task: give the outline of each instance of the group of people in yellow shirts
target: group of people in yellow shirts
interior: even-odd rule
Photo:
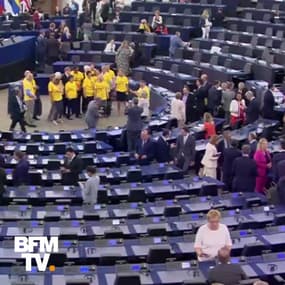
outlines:
[[[103,114],[109,116],[111,112],[111,108],[110,103],[112,94],[116,93],[117,106],[118,114],[121,114],[121,106],[125,107],[130,95],[147,98],[149,101],[150,93],[149,88],[144,81],[140,81],[140,88],[136,91],[129,89],[129,79],[120,69],[116,75],[109,65],[102,65],[101,72],[92,65],[84,66],[84,70],[82,73],[78,67],[71,68],[66,66],[63,76],[61,73],[57,72],[51,76],[48,86],[48,90],[51,102],[51,108],[48,119],[56,125],[61,122],[64,114],[68,119],[72,119],[72,116],[80,117],[82,113],[86,112],[91,101],[96,100],[98,104],[99,108],[103,110]]]

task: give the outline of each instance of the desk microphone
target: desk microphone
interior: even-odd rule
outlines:
[[[94,247],[88,247],[87,250],[87,254],[94,254],[96,250]]]
[[[84,235],[87,231],[86,226],[81,226],[80,229],[81,233],[84,233]]]

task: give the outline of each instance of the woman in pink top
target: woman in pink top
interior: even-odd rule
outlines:
[[[268,146],[268,142],[265,138],[261,138],[258,144],[257,149],[254,155],[254,160],[256,161],[258,174],[256,180],[256,192],[260,193],[265,194],[265,187],[268,181],[268,177],[267,175],[269,168],[270,170],[272,166],[271,157],[269,151],[267,150]]]

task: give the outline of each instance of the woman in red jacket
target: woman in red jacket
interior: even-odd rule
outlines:
[[[215,123],[214,122],[212,115],[210,113],[206,112],[205,114],[204,112],[204,118],[203,116],[204,123],[205,139],[208,139],[214,135],[216,135]]]

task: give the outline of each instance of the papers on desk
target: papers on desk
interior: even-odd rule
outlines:
[[[20,145],[19,150],[25,152],[27,148],[27,146],[25,145]]]
[[[14,145],[8,145],[4,147],[6,148],[5,149],[8,151],[12,151],[16,148],[15,147]]]
[[[10,162],[12,164],[16,164],[17,162],[18,161],[14,158],[12,158]]]
[[[50,151],[53,151],[54,147],[51,145],[52,146],[48,146],[48,150]]]
[[[52,180],[61,180],[62,177],[60,173],[52,173],[51,177],[52,175]]]
[[[115,162],[116,161],[116,157],[112,156],[103,156],[102,158],[103,162],[110,163]]]
[[[48,140],[49,138],[49,136],[47,135],[43,135],[42,138],[42,140]]]

